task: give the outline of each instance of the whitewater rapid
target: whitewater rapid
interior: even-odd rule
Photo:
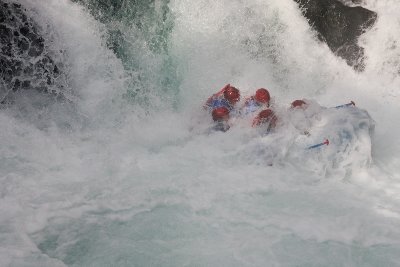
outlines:
[[[167,5],[169,18],[173,23],[166,39],[167,50],[151,48],[149,39],[160,26],[144,19],[142,28],[123,19],[101,23],[92,16],[90,8],[67,0],[20,1],[48,38],[48,50],[66,50],[64,63],[69,83],[71,107],[8,109],[0,111],[0,181],[0,265],[9,266],[400,266],[400,174],[400,144],[397,140],[400,133],[398,110],[399,66],[398,2],[366,0],[365,6],[378,13],[378,23],[359,40],[366,54],[366,72],[356,73],[342,60],[333,55],[326,45],[319,43],[294,2],[289,0],[213,1],[156,1],[150,7],[159,15]],[[328,108],[354,100],[358,108],[367,111],[376,124],[370,151],[351,154],[336,167],[331,164],[324,148],[311,155],[307,151],[285,162],[282,157],[271,166],[254,152],[261,146],[279,145],[278,152],[289,150],[288,141],[293,132],[277,135],[275,140],[262,138],[245,126],[237,127],[225,133],[204,134],[210,122],[201,109],[203,100],[229,82],[241,89],[243,96],[249,95],[258,87],[268,88],[277,107],[284,112],[293,99],[308,98]],[[118,54],[109,47],[110,30],[120,30],[125,44]],[[363,159],[360,154],[371,160],[359,165],[350,163]],[[323,130],[328,134],[336,129],[328,124]],[[329,166],[329,172],[321,171],[320,166]],[[132,8],[128,1],[122,1],[127,8]]]

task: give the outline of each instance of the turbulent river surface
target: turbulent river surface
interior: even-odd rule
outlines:
[[[37,71],[35,77],[22,74],[17,78],[30,84],[47,85],[48,91],[26,88],[13,93],[9,83],[0,83],[13,97],[0,108],[0,266],[318,266],[400,266],[400,132],[399,99],[400,77],[400,1],[365,0],[363,6],[378,13],[376,24],[359,38],[359,43],[365,50],[365,71],[356,72],[318,40],[293,0],[200,0],[194,1],[172,0],[134,1],[2,0],[9,5],[17,2],[43,40],[41,61],[45,60],[52,70]],[[293,99],[308,99],[321,109],[308,136],[299,134],[295,129],[284,125],[270,135],[262,136],[245,121],[239,122],[227,132],[210,132],[211,119],[202,108],[204,101],[228,82],[241,89],[243,99],[260,87],[269,88],[275,108],[284,122]],[[17,56],[25,67],[37,64],[37,57]],[[312,150],[304,149],[329,137],[332,144]],[[351,109],[328,109],[352,100],[357,104]]]

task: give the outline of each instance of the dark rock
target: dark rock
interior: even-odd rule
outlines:
[[[354,67],[355,70],[360,71],[364,70],[364,49],[357,44],[359,36],[375,23],[378,14],[374,12],[359,6],[352,7],[348,6],[337,0],[294,0],[299,4],[305,17],[308,19],[310,25],[318,32],[318,36],[320,40],[326,42],[330,49],[338,56],[346,60],[347,64]],[[350,1],[355,4],[360,3],[360,1],[354,0]]]
[[[32,57],[37,57],[41,55],[43,53],[44,49],[44,43],[42,38],[32,40],[31,47],[28,52],[28,55]]]
[[[12,36],[11,31],[8,27],[4,25],[0,25],[0,39],[2,43],[7,44],[10,42],[11,42]]]
[[[19,52],[24,51],[28,49],[29,49],[29,43],[26,39],[22,38],[17,41],[17,45],[19,49]]]
[[[347,5],[352,4],[359,5],[364,1],[362,0],[341,0],[341,2]]]
[[[20,33],[25,36],[29,36],[28,35],[30,31],[28,27],[26,26],[20,28]]]
[[[13,90],[14,92],[20,89],[21,83],[19,79],[16,79],[14,82]]]
[[[30,87],[30,81],[23,81],[22,86],[25,90],[26,89]]]
[[[6,18],[6,14],[4,12],[2,8],[0,10],[0,23],[5,22]]]
[[[46,48],[46,41],[40,33],[41,29],[28,15],[26,9],[20,4],[12,0],[0,0],[0,104],[9,104],[14,102],[16,96],[22,94],[21,89],[39,91],[45,93],[52,92],[56,95],[63,93],[58,88],[66,88],[66,79],[58,65],[52,58],[53,53]]]

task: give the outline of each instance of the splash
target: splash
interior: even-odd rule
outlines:
[[[0,255],[5,266],[172,266],[263,266],[267,264],[279,266],[309,265],[338,266],[395,266],[400,259],[399,204],[399,148],[395,142],[399,129],[394,123],[397,119],[397,76],[396,49],[390,49],[392,42],[381,42],[377,35],[397,40],[396,30],[388,25],[398,17],[391,12],[400,6],[393,1],[391,5],[369,1],[368,8],[378,12],[378,20],[373,29],[360,40],[367,56],[365,73],[356,73],[316,38],[293,1],[224,1],[150,1],[148,5],[134,1],[20,1],[29,15],[52,41],[47,51],[64,50],[66,56],[62,59],[69,86],[75,91],[74,109],[49,118],[49,125],[43,128],[14,110],[0,112],[0,138],[1,224]],[[250,95],[259,87],[269,88],[276,111],[289,121],[288,108],[293,99],[311,99],[317,109],[355,101],[358,109],[329,111],[324,109],[313,123],[311,138],[301,134],[288,123],[283,133],[262,137],[245,120],[225,133],[205,133],[211,122],[201,107],[207,97],[227,83],[240,87],[243,96]],[[331,144],[313,152],[299,149],[320,142],[320,138],[330,134]],[[76,128],[60,127],[57,122],[68,119],[77,115]],[[371,118],[375,121],[375,135],[370,134]],[[277,156],[270,165],[266,161],[271,154]],[[347,137],[354,137],[348,146]]]

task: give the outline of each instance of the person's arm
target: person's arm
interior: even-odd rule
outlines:
[[[224,86],[221,90],[209,97],[203,106],[206,110],[207,107],[210,107],[212,100],[216,97],[218,97],[222,95],[226,89],[230,87],[230,84],[228,84]]]
[[[273,129],[274,128],[276,127],[277,121],[278,119],[273,111],[269,109],[261,111],[255,118],[254,118],[252,123],[252,127],[255,127],[265,122],[265,123],[269,123],[269,128]]]

